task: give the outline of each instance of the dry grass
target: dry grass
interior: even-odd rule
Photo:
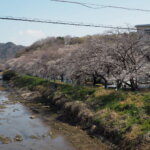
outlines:
[[[134,124],[131,128],[125,135],[126,138],[130,140],[136,140],[134,139],[138,138],[138,136],[142,134],[140,126],[136,124]]]
[[[105,96],[110,94],[114,92],[114,90],[107,90],[102,87],[98,87],[100,88],[96,88],[96,90],[94,94],[95,97]]]

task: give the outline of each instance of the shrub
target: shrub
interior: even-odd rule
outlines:
[[[3,78],[3,80],[8,81],[12,79],[14,77],[18,75],[13,71],[11,70],[8,70],[4,72],[2,76]]]

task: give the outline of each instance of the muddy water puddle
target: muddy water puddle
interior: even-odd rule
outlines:
[[[49,112],[46,114],[45,112],[43,113],[36,114],[31,111],[29,106],[24,105],[21,101],[16,101],[9,97],[15,97],[13,92],[11,93],[3,88],[0,82],[0,150],[110,150],[110,147],[99,140],[91,138],[83,131],[81,129],[62,122],[57,121],[54,117],[58,118],[57,114],[52,114]],[[31,103],[30,105],[34,105]],[[35,106],[34,109],[37,107]]]

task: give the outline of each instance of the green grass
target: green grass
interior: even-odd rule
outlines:
[[[26,87],[24,86],[30,87],[34,87],[38,85],[41,85],[48,84],[49,81],[47,80],[36,77],[28,76],[29,75],[25,75],[23,76],[17,76],[15,79],[15,84],[21,87]]]
[[[40,91],[44,91],[43,94],[46,90],[50,96],[47,97],[52,98],[52,94],[53,95],[57,92],[71,101],[81,101],[87,104],[90,109],[95,113],[95,122],[103,124],[107,129],[107,127],[111,130],[117,131],[120,135],[121,134],[126,137],[130,138],[134,138],[138,136],[142,135],[150,131],[150,91],[144,92],[119,91],[111,90],[106,90],[102,88],[96,87],[74,86],[58,82],[51,81],[36,77],[34,77],[26,75],[16,75],[15,79],[13,76],[13,81],[17,86],[22,87],[27,87],[31,89],[36,89]],[[47,90],[51,88],[53,89],[51,90]]]
[[[86,101],[87,100],[89,96],[93,94],[95,90],[92,88],[86,87],[76,86],[66,85],[62,85],[60,88],[60,90],[62,93],[63,94],[71,100],[72,100]]]
[[[113,92],[107,95],[103,95],[96,97],[92,97],[93,104],[92,108],[95,110],[97,110],[105,108],[114,108],[118,102],[123,101],[126,97],[126,96],[125,92],[119,91],[115,92],[117,91]]]
[[[150,119],[146,120],[145,119],[141,125],[141,130],[142,128],[143,133],[148,133],[146,132],[150,131]]]
[[[122,112],[131,116],[135,117],[139,116],[139,115],[141,111],[140,112],[141,109],[137,107],[133,104],[116,104],[113,109],[117,111],[118,112]]]
[[[42,85],[46,87],[48,87],[50,85],[55,84],[58,89],[59,90],[60,90],[63,95],[64,95],[72,101],[77,100],[81,101],[85,101],[89,96],[93,94],[95,90],[93,88],[87,87],[74,86],[66,84],[63,84],[57,81],[56,82],[47,80],[37,77],[30,76],[26,75],[21,75],[16,76],[16,77],[14,81],[17,86],[22,87],[29,87],[31,89],[37,86]]]
[[[145,111],[149,116],[150,114],[150,92],[148,93],[147,93],[143,96],[144,106]]]

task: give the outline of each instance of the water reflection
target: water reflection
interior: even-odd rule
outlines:
[[[9,92],[5,91],[0,91],[0,150],[75,150],[67,140],[61,135],[56,136],[58,137],[52,138],[49,133],[51,132],[49,127],[46,126],[41,120],[37,118],[31,119],[31,115],[32,115],[22,104],[18,103],[8,103],[10,102],[8,98],[8,96]],[[8,144],[3,144],[3,143],[7,143]],[[20,137],[20,139],[17,138]],[[5,138],[7,137],[8,139]],[[9,141],[4,141],[7,140]]]

